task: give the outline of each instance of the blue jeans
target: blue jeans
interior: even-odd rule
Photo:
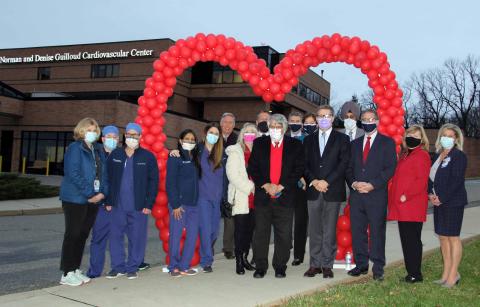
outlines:
[[[107,211],[104,206],[100,206],[96,218],[95,223],[92,230],[92,234],[90,246],[90,266],[87,275],[91,278],[95,278],[101,276],[104,267],[105,259],[105,254],[107,243],[110,233],[111,213]]]
[[[198,234],[199,221],[198,206],[182,206],[184,211],[181,218],[177,221],[174,217],[172,208],[169,207],[170,215],[170,222],[169,227],[170,231],[169,244],[169,252],[170,262],[168,268],[171,271],[178,269],[184,271],[190,268],[190,264],[195,250],[195,246]],[[182,234],[184,228],[186,228],[186,236],[182,253],[180,249],[180,245]]]
[[[221,216],[220,209],[220,201],[199,200],[197,205],[199,209],[200,216],[199,221],[200,247],[200,265],[203,267],[207,266],[211,266],[213,262],[213,245],[217,239],[218,235],[219,228]]]

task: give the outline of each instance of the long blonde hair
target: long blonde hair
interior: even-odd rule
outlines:
[[[456,137],[455,141],[455,145],[458,150],[463,151],[463,147],[464,139],[463,134],[461,130],[457,125],[449,123],[447,123],[442,126],[439,131],[437,137],[435,145],[436,149],[436,152],[439,153],[443,150],[443,148],[440,142],[441,137],[442,137],[445,130],[452,130],[455,134]]]
[[[100,129],[98,124],[96,120],[92,118],[87,117],[79,121],[74,129],[74,139],[78,141],[79,140],[83,140],[85,137],[86,132],[88,128],[88,127],[92,126],[92,125],[96,127],[95,133],[96,132],[98,137],[99,135],[100,137]]]
[[[415,124],[406,129],[403,139],[403,146],[405,149],[409,149],[408,148],[405,141],[408,134],[411,133],[420,132],[421,136],[421,147],[428,152],[429,150],[429,140],[424,129],[421,125],[417,125]]]
[[[252,128],[252,129],[258,138],[259,134],[256,125],[252,123],[247,123],[249,122],[245,123],[240,131],[238,136],[237,143],[240,144],[241,147],[244,152],[245,150],[244,135],[248,129]]]

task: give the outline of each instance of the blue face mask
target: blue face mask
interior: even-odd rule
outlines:
[[[219,136],[217,135],[211,134],[213,133],[208,133],[206,139],[207,142],[213,145],[216,144],[219,138]]]
[[[112,138],[105,138],[104,146],[108,149],[111,150],[115,149],[117,147],[117,143],[118,143],[116,139]]]
[[[440,143],[443,148],[448,150],[454,147],[455,141],[453,138],[449,137],[442,136],[440,140]]]
[[[85,134],[85,141],[88,143],[92,143],[96,141],[98,136],[96,132],[87,131]]]

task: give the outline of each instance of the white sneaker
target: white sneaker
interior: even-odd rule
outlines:
[[[74,271],[70,271],[72,272],[68,272],[66,276],[62,275],[61,279],[60,284],[65,285],[74,286],[78,286],[82,285],[83,282],[77,277]]]
[[[75,276],[84,283],[87,283],[91,281],[91,279],[85,275],[78,269],[76,270],[75,271]]]

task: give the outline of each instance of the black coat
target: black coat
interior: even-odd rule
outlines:
[[[350,143],[348,135],[332,130],[325,147],[323,156],[320,156],[319,139],[319,130],[313,134],[306,137],[304,141],[305,159],[305,169],[304,176],[307,186],[307,196],[308,200],[316,200],[320,192],[309,184],[315,179],[328,181],[329,186],[327,192],[323,194],[326,201],[337,202],[342,202],[346,200],[346,186],[345,188],[346,172],[350,157]]]
[[[291,207],[295,206],[295,193],[298,182],[302,176],[304,171],[304,153],[302,143],[294,138],[285,135],[283,141],[282,166],[281,175],[279,184],[281,184],[284,188],[281,195],[278,199],[278,203],[284,206]],[[270,196],[262,187],[265,183],[270,183],[270,159],[271,139],[268,135],[255,139],[248,165],[248,172],[255,184],[255,191],[254,202],[255,206],[264,206],[268,204],[270,200]]]

